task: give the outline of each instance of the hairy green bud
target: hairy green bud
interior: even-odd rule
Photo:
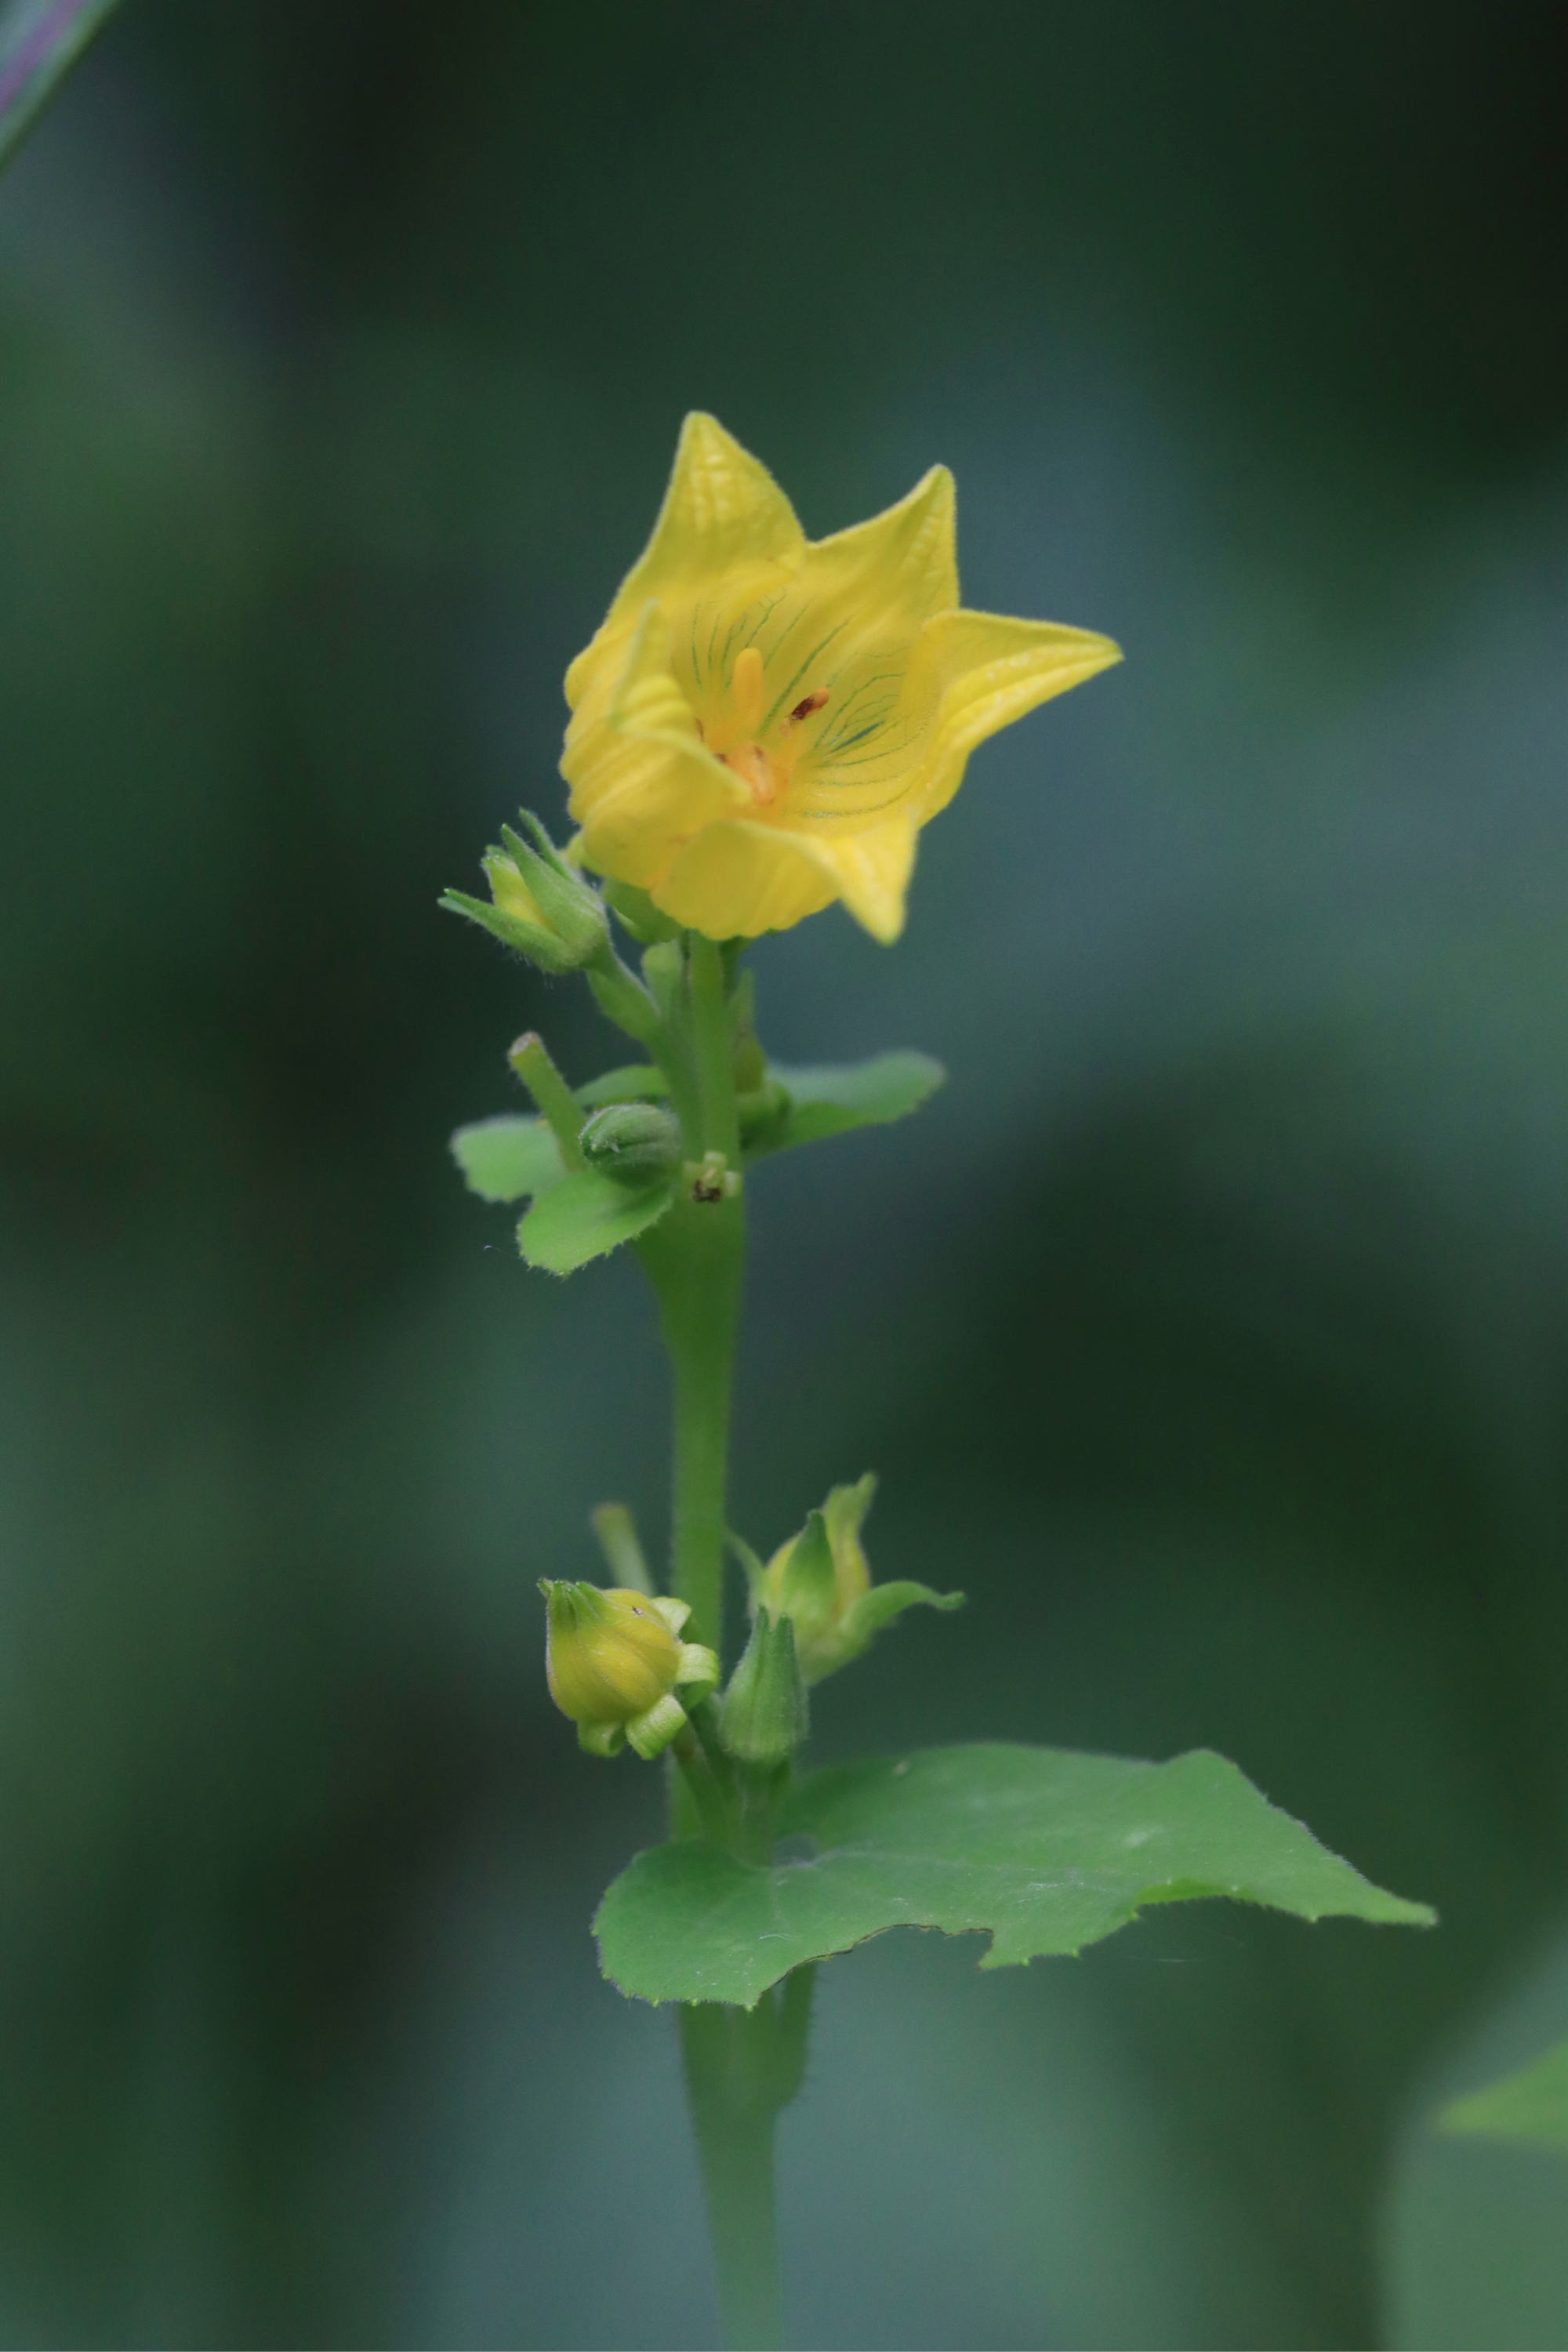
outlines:
[[[741,1760],[763,1767],[783,1765],[807,1734],[809,1719],[808,1697],[796,1656],[795,1629],[788,1617],[774,1618],[765,1605],[759,1607],[749,1642],[725,1692],[718,1731],[725,1749]]]
[[[679,1122],[670,1111],[647,1102],[609,1105],[590,1118],[580,1131],[579,1146],[588,1165],[626,1181],[639,1182],[672,1173],[682,1160],[682,1139]]]
[[[443,894],[440,905],[474,921],[548,972],[560,974],[577,970],[601,957],[608,942],[608,919],[600,895],[563,856],[536,816],[523,810],[521,819],[533,838],[528,843],[509,827],[502,827],[503,847],[489,849],[482,863],[493,898],[490,904],[453,889]]]

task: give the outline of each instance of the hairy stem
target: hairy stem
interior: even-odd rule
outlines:
[[[744,1241],[744,1204],[739,1189],[713,1198],[688,1184],[662,1221],[636,1246],[658,1297],[674,1388],[672,1591],[692,1607],[689,1637],[721,1651],[727,1474],[732,1377],[742,1297]],[[698,934],[687,940],[681,1014],[697,1076],[699,1135],[701,1150],[721,1152],[731,1174],[738,1174],[739,1150],[731,1017],[721,950]]]
[[[685,2005],[680,2014],[683,2064],[704,2187],[724,2336],[732,2352],[774,2352],[783,2343],[782,2295],[775,2215],[773,2146],[776,2116],[800,2087],[813,1971],[806,1967],[764,1994],[752,2011],[718,2004]]]
[[[732,1169],[739,1167],[740,1149],[733,1061],[733,1042],[722,949],[699,933],[689,934],[689,966],[693,1046],[697,1070],[704,1150],[721,1152]]]
[[[698,1202],[683,1193],[658,1224],[636,1246],[658,1297],[674,1388],[674,1462],[672,1533],[672,1591],[692,1609],[686,1637],[721,1651],[727,1474],[732,1376],[742,1294],[744,1219],[740,1197]]]
[[[578,1138],[585,1116],[536,1032],[530,1032],[518,1038],[509,1051],[509,1061],[554,1135],[563,1164],[569,1172],[582,1170],[584,1162]]]
[[[689,1150],[700,1155],[700,1171],[691,1163],[672,1209],[636,1246],[657,1295],[674,1387],[672,1591],[692,1608],[688,1636],[721,1651],[727,1469],[732,1380],[742,1295],[744,1233],[734,1060],[734,1016],[724,950],[694,932],[686,936],[679,965],[663,952],[644,961],[664,1024],[659,1045]],[[721,2004],[685,2005],[680,2013],[683,2067],[703,2181],[724,2338],[733,2352],[772,2352],[784,2342],[773,2170],[775,2116],[798,2088],[804,2068],[811,1981],[808,1969],[748,2011]],[[677,1743],[676,1834],[700,1834],[737,1853],[768,1841],[766,1804],[759,1811],[716,1738],[717,1710],[710,1700],[693,1710],[689,1727]]]

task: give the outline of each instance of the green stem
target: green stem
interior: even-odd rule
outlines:
[[[591,990],[605,1016],[647,1049],[652,1050],[659,1029],[658,1013],[644,988],[622,962],[607,940],[600,952],[584,970]]]
[[[537,1033],[530,1032],[520,1037],[509,1050],[509,1061],[553,1133],[567,1171],[582,1171],[585,1163],[577,1139],[585,1116]]]
[[[813,1973],[808,1967],[762,1996],[753,2011],[716,2004],[685,2005],[679,2012],[683,2063],[705,2192],[723,2334],[731,2352],[774,2352],[783,2343],[782,2294],[775,2215],[773,2147],[777,2114],[800,2086]]]
[[[648,982],[665,1020],[660,1053],[688,1141],[703,1158],[700,1186],[691,1167],[670,1212],[636,1245],[658,1297],[674,1386],[673,1591],[692,1608],[687,1636],[721,1650],[727,1468],[732,1379],[742,1294],[744,1234],[732,1011],[722,950],[695,933],[687,935],[678,982],[673,958],[651,971]],[[809,1970],[748,2011],[722,2004],[685,2005],[679,2013],[684,2070],[705,2193],[724,2338],[733,2352],[773,2352],[784,2341],[773,2157],[776,2114],[800,2086],[810,1995]],[[767,1807],[752,1804],[715,1738],[716,1709],[705,1702],[675,1748],[687,1801],[675,1805],[678,1832],[693,1830],[738,1853],[765,1837]]]
[[[705,1746],[689,1727],[673,1741],[671,1751],[683,1772],[700,1834],[710,1843],[722,1847],[733,1843],[733,1796],[719,1782]]]
[[[734,1046],[721,948],[695,931],[689,936],[690,1003],[704,1150],[721,1152],[731,1168],[739,1168],[740,1147],[734,1073]]]
[[[674,1469],[672,1529],[672,1588],[693,1612],[687,1637],[721,1651],[727,1474],[732,1380],[743,1273],[744,1209],[740,1190],[710,1199],[685,1187],[667,1216],[636,1246],[657,1295],[674,1387]],[[687,940],[684,1013],[698,1081],[700,1144],[704,1152],[718,1151],[738,1175],[739,1150],[731,1017],[721,949],[696,933]]]
[[[742,1294],[744,1218],[740,1196],[696,1202],[684,1191],[660,1223],[636,1245],[658,1297],[674,1388],[674,1467],[672,1524],[672,1590],[692,1608],[685,1637],[721,1651],[727,1473],[732,1375]]]

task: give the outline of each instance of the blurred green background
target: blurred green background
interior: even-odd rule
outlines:
[[[736,1517],[767,1548],[837,1479],[879,1470],[874,1564],[972,1593],[961,1619],[913,1621],[820,1697],[818,1750],[987,1733],[1154,1755],[1213,1744],[1374,1878],[1442,1907],[1440,1932],[1412,1937],[1199,1906],[1163,1912],[1079,1961],[979,1977],[974,1943],[890,1937],[826,1971],[813,2076],[780,2141],[792,2328],[820,2347],[1568,2343],[1568,2294],[1504,2308],[1568,2205],[1568,2167],[1530,2157],[1489,2192],[1514,2234],[1453,2236],[1479,2174],[1433,2174],[1423,2117],[1510,2000],[1538,2042],[1568,2029],[1568,14],[1561,6],[766,0],[530,5],[520,0],[131,0],[0,187],[0,731],[5,805],[0,1052],[0,2336],[45,2344],[689,2346],[715,2327],[670,2024],[598,1981],[588,1911],[658,1815],[657,1775],[582,1759],[543,1696],[538,1573],[593,1574],[586,1509],[618,1494],[654,1527],[665,1504],[663,1372],[634,1265],[535,1278],[445,1159],[451,1127],[512,1104],[505,1045],[536,1022],[577,1077],[616,1052],[573,988],[534,980],[434,908],[523,798],[559,822],[560,677],[647,533],[685,408],[708,406],[774,467],[816,535],[889,503],[939,457],[957,472],[966,601],[1110,631],[1129,662],[987,748],[923,849],[906,940],[889,955],[834,911],[756,953],[763,1035],[783,1060],[925,1046],[953,1081],[920,1120],[762,1173],[737,1447]]]

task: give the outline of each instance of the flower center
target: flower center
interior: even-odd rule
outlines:
[[[828,697],[826,688],[806,694],[765,737],[763,729],[766,695],[763,656],[755,646],[746,646],[736,658],[726,701],[710,737],[710,749],[748,785],[758,812],[775,810],[787,793],[801,747],[798,732],[804,721],[826,706]]]

